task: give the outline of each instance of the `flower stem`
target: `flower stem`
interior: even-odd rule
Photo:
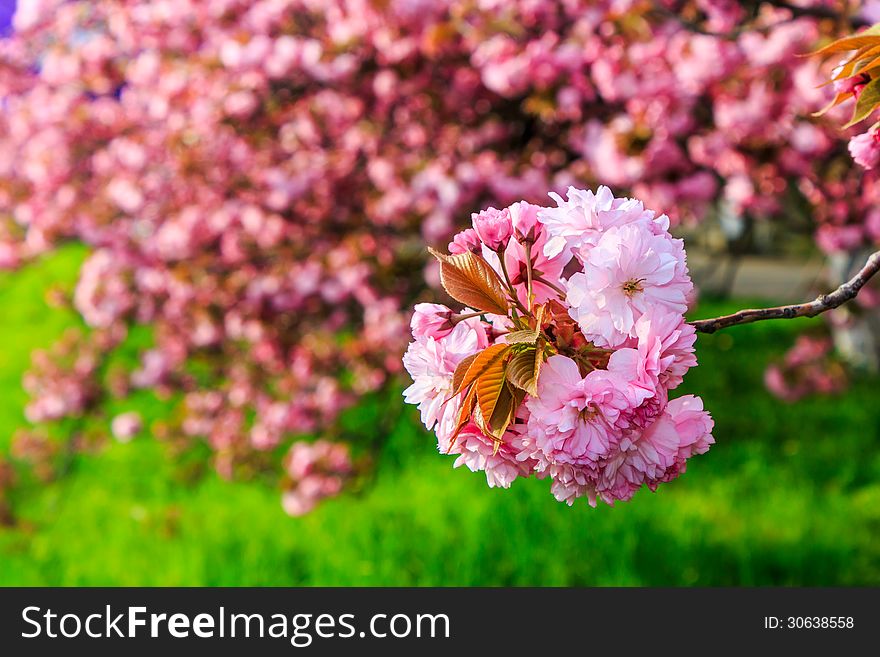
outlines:
[[[503,249],[499,249],[496,253],[498,254],[500,265],[505,282],[508,288],[508,293],[511,299],[519,310],[525,315],[531,317],[531,313],[529,309],[525,308],[519,300],[515,289],[512,284],[506,267]]]
[[[535,280],[549,287],[555,291],[560,297],[560,298],[564,300],[566,296],[566,292],[558,286],[549,281],[542,276],[537,276]]]
[[[503,249],[500,249],[496,252],[499,258],[500,266],[505,282],[512,297],[516,298],[516,294],[510,279],[506,266]]]
[[[527,297],[529,310],[531,310],[533,299],[532,281],[533,275],[533,270],[531,256],[531,249],[532,245],[531,241],[525,241],[526,262],[527,284]]]

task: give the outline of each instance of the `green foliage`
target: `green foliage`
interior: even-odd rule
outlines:
[[[306,518],[290,519],[280,509],[279,493],[263,483],[227,483],[214,475],[184,481],[158,441],[142,436],[129,445],[111,444],[100,456],[78,456],[67,478],[19,492],[15,504],[22,520],[16,528],[0,529],[0,583],[11,585],[782,585],[880,584],[880,415],[875,380],[856,381],[847,396],[781,404],[764,391],[762,380],[764,364],[789,346],[798,328],[818,319],[757,323],[697,339],[701,365],[689,372],[682,392],[699,392],[716,420],[716,445],[705,455],[694,458],[687,474],[655,494],[645,491],[616,508],[560,505],[551,498],[546,481],[517,481],[509,492],[486,488],[484,476],[451,468],[453,458],[438,455],[431,436],[419,426],[415,410],[408,408],[400,416],[399,396],[371,397],[346,417],[347,430],[361,432],[381,446],[375,479],[361,490],[327,502]],[[79,256],[74,250],[20,274],[0,277],[0,302],[3,306],[0,415],[4,437],[22,422],[20,378],[30,348],[47,344],[71,318],[67,312],[46,310],[40,291],[48,280],[69,281]],[[145,395],[119,407],[139,409],[148,419],[160,416],[166,406]],[[729,312],[742,304],[705,302],[699,317]],[[400,417],[385,440],[371,434],[390,417]]]

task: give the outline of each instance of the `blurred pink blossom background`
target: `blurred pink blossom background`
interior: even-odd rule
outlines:
[[[505,207],[517,199],[546,204],[547,192],[605,184],[669,215],[674,226],[695,225],[722,207],[736,217],[781,218],[793,197],[808,206],[820,250],[853,250],[880,240],[875,213],[880,187],[850,160],[840,107],[818,120],[810,115],[829,100],[828,67],[799,55],[852,27],[821,16],[846,4],[857,26],[879,18],[878,3],[798,1],[799,12],[770,2],[581,0],[20,0],[0,50],[0,267],[14,269],[65,241],[89,246],[71,301],[90,329],[37,354],[27,380],[29,421],[37,424],[94,413],[108,399],[135,387],[156,390],[178,408],[165,432],[211,445],[217,469],[226,476],[270,451],[287,450],[284,506],[292,513],[305,513],[319,499],[338,492],[354,470],[347,444],[304,443],[296,437],[325,431],[357,399],[395,380],[408,336],[406,307],[431,296],[438,274],[426,260],[423,244],[445,245],[479,207]],[[99,376],[103,364],[135,324],[150,327],[153,342],[114,386]],[[113,420],[113,434],[122,441],[138,433],[140,419],[122,415]],[[852,156],[873,167],[875,154],[856,141]],[[206,365],[198,378],[188,368],[195,360]],[[789,383],[771,383],[784,397]]]

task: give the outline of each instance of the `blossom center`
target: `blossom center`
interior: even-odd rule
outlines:
[[[579,411],[578,416],[582,421],[588,423],[593,421],[600,413],[600,411],[597,406],[593,403],[588,403],[584,408]]]
[[[643,285],[642,285],[645,279],[642,278],[638,279],[631,279],[622,284],[622,290],[626,296],[631,298],[637,293],[644,291]]]

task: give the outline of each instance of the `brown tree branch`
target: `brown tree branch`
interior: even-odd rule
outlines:
[[[837,307],[855,298],[860,290],[880,269],[880,250],[870,256],[863,267],[855,276],[832,292],[822,295],[811,301],[799,304],[759,309],[745,309],[729,315],[690,322],[698,332],[710,334],[727,327],[771,319],[789,319],[801,317],[813,317]]]

